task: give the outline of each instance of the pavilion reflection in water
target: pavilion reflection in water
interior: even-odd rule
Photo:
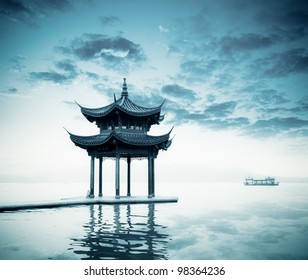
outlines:
[[[99,259],[168,259],[167,248],[169,237],[166,227],[155,223],[155,203],[144,206],[145,213],[141,214],[136,214],[132,213],[132,208],[136,206],[126,205],[93,205],[89,206],[90,212],[89,222],[84,225],[84,237],[78,238],[72,238],[71,248],[75,254],[80,255],[80,259],[94,260]],[[109,212],[113,207],[113,218]],[[139,208],[138,213],[142,212]]]

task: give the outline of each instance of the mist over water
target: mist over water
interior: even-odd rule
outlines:
[[[95,205],[21,211],[0,213],[0,259],[308,259],[308,184],[282,184],[278,187],[248,187],[241,184],[188,184],[157,184],[157,195],[179,195],[179,203],[116,205]],[[21,201],[21,195],[24,201],[55,199],[59,196],[66,197],[80,194],[84,190],[84,186],[71,184],[66,186],[58,184],[44,185],[2,185],[0,186],[2,202],[13,201]],[[146,191],[140,186],[136,187],[136,192]]]

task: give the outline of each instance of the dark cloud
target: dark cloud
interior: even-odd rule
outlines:
[[[64,11],[69,10],[72,6],[71,2],[67,0],[51,0],[31,1],[21,0],[23,1],[13,0],[2,0],[0,3],[0,13],[4,15],[8,18],[12,20],[20,22],[32,27],[37,26],[39,21],[43,18],[46,18],[53,11]]]
[[[265,36],[259,34],[250,33],[246,34],[242,34],[240,37],[223,36],[220,41],[220,45],[221,53],[226,54],[233,54],[231,53],[236,52],[256,50],[269,47],[279,42],[279,38],[277,35],[273,34]]]
[[[27,59],[27,57],[19,54],[11,58],[12,65],[9,69],[10,72],[17,73],[22,73],[26,67],[25,62]]]
[[[209,57],[200,56],[200,58],[196,59],[191,59],[187,58],[183,59],[180,65],[181,74],[180,77],[190,81],[196,81],[198,82],[206,80],[213,75],[217,71],[221,72],[221,71],[225,70],[229,63],[231,63],[232,58],[228,59],[221,59]]]
[[[275,90],[273,89],[265,89],[254,92],[254,94],[252,94],[251,101],[259,104],[263,106],[274,105],[280,105],[289,102],[289,100],[285,98]]]
[[[290,107],[284,106],[286,107],[272,105],[274,106],[266,107],[261,107],[256,110],[260,113],[260,118],[268,118],[270,115],[272,118],[276,117],[280,118],[282,117],[286,118],[287,117],[292,117],[300,119],[301,118],[307,118],[307,109],[303,109],[303,107],[299,106],[294,106]],[[299,132],[298,135],[300,134]]]
[[[31,72],[29,73],[31,78],[35,80],[37,80],[50,81],[58,84],[65,83],[69,82],[76,78],[79,74],[79,71],[77,67],[73,61],[69,59],[66,59],[55,62],[56,70],[37,72]]]
[[[10,87],[10,88],[5,89],[1,91],[2,93],[9,94],[16,94],[18,91],[18,89],[14,87]]]
[[[76,70],[76,66],[73,61],[69,59],[64,59],[66,60],[63,60],[56,62],[56,67],[63,70],[67,72],[75,73],[77,72]]]
[[[72,54],[81,60],[92,60],[97,61],[101,60],[108,65],[117,66],[128,66],[131,64],[138,64],[146,60],[145,55],[141,46],[123,37],[117,36],[118,37],[113,37],[103,34],[93,34],[87,33],[71,41],[68,46],[61,46],[57,48],[57,49],[66,54]]]
[[[190,101],[195,101],[197,98],[197,96],[195,92],[189,89],[187,89],[183,87],[176,84],[172,84],[170,85],[166,85],[162,87],[161,92],[167,95],[168,96],[175,98],[179,100]]]
[[[248,118],[244,117],[238,117],[236,118],[214,119],[208,119],[204,120],[201,124],[207,128],[214,130],[234,129],[245,128],[250,124],[250,122]]]
[[[287,42],[290,41],[290,42],[298,40],[306,37],[307,36],[307,32],[305,28],[303,27],[298,27],[286,30],[284,30],[279,27],[278,26],[276,33],[277,31],[277,35],[281,37],[281,43]]]
[[[308,129],[299,129],[295,131],[293,131],[288,133],[290,137],[308,137]]]
[[[204,110],[204,114],[206,118],[217,118],[226,117],[233,113],[237,104],[235,101],[230,101],[226,102],[220,103],[215,103],[211,105]]]
[[[192,16],[176,20],[173,26],[168,27],[169,52],[179,54],[181,58],[180,72],[177,77],[182,78],[190,82],[205,82],[212,78],[217,79],[217,72],[237,73],[241,74],[245,67],[253,59],[258,58],[249,72],[249,78],[255,79],[259,72],[268,77],[283,76],[293,73],[307,71],[307,56],[299,46],[306,40],[307,45],[308,24],[308,8],[300,1],[270,1],[265,6],[262,2],[249,3],[242,1],[233,1],[223,6],[224,20],[217,20],[213,17],[219,4],[210,4],[201,8],[199,12]],[[212,86],[219,88],[230,85],[232,81],[222,78]],[[277,55],[272,54],[274,48],[278,49],[281,45],[283,52]],[[292,43],[293,48],[299,47],[295,52],[290,49]],[[247,72],[243,72],[243,76],[248,76]],[[233,21],[240,14],[240,19]]]
[[[13,20],[19,21],[32,26],[36,24],[33,20],[34,12],[22,2],[18,1],[5,0],[0,2],[0,10],[2,14],[9,18]]]
[[[190,106],[189,108],[184,106],[178,102],[173,102],[167,99],[166,106],[166,110],[172,114],[172,123],[176,125],[187,123],[194,123],[208,129],[215,130],[233,129],[239,133],[245,135],[262,138],[275,136],[283,134],[296,136],[303,137],[307,136],[308,126],[308,120],[295,117],[293,112],[296,107],[288,108],[279,107],[280,109],[273,107],[265,108],[263,112],[265,116],[272,116],[276,114],[285,116],[283,117],[271,117],[267,119],[259,119],[253,123],[246,117],[241,116],[237,117],[232,117],[233,114],[237,106],[237,101],[232,101],[219,103],[215,103],[209,106],[204,110],[197,110]],[[280,97],[274,97],[274,103],[279,101]],[[301,106],[307,106],[304,102]],[[283,99],[282,101],[287,101]]]
[[[44,72],[31,72],[29,73],[31,78],[35,80],[51,81],[52,82],[60,84],[63,83],[70,81],[71,81],[72,78],[69,76],[65,74],[60,73],[55,71],[48,71]]]
[[[101,77],[97,74],[93,72],[90,72],[86,71],[88,72],[83,72],[83,74],[84,74],[88,77],[96,80],[100,78]]]
[[[291,1],[268,1],[267,5],[263,5],[261,9],[257,12],[255,16],[256,22],[265,26],[268,30],[270,26],[271,27],[279,27],[280,30],[284,30],[284,32],[289,33],[292,37],[292,31],[299,30],[305,31],[302,33],[303,37],[306,33],[308,24],[308,7],[306,1],[296,0]]]
[[[279,134],[284,132],[288,132],[292,130],[305,129],[308,125],[308,120],[300,119],[296,117],[276,117],[274,118],[258,120],[254,123],[251,125],[246,127],[245,130],[245,134],[246,134],[258,137],[266,137],[275,136]]]
[[[307,96],[303,98],[297,102],[298,107],[296,109],[297,113],[299,111],[306,112],[307,114],[308,110],[308,96]]]
[[[68,0],[42,0],[38,1],[35,1],[35,5],[41,9],[45,11],[45,10],[47,11],[50,9],[54,10],[63,11],[70,10],[72,7],[72,2]]]
[[[287,76],[291,74],[302,73],[307,72],[308,68],[308,56],[304,48],[298,48],[296,49],[289,50],[279,53],[275,53],[265,57],[259,59],[254,61],[252,65],[252,69],[258,69],[259,74],[270,77],[280,77]]]
[[[102,16],[99,18],[102,25],[105,26],[110,26],[117,22],[118,20],[119,22],[119,18],[114,16]]]
[[[303,10],[296,10],[288,12],[285,13],[281,18],[281,22],[294,25],[299,26],[307,27],[308,23],[308,16],[307,5],[304,7],[307,9]]]
[[[197,40],[204,37],[211,32],[211,26],[210,22],[208,18],[206,9],[202,8],[199,12],[193,15],[183,18],[177,18],[173,26],[171,27],[167,26],[167,30],[172,30],[178,36],[174,39],[179,39],[174,43],[180,43],[179,46],[180,48],[182,44],[188,43],[193,44],[193,41]],[[176,46],[176,44],[173,45]]]
[[[167,100],[164,106],[167,112],[173,115],[172,121],[173,125],[178,125],[186,123],[194,123],[203,127],[214,130],[232,129],[238,129],[250,125],[249,119],[245,117],[236,117],[234,118],[229,116],[234,112],[236,106],[236,102],[234,101],[213,104],[204,110],[199,110],[193,109],[193,106],[184,106],[179,102],[175,102]]]

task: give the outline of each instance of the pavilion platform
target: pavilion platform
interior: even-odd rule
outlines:
[[[26,210],[33,209],[48,208],[65,207],[83,205],[106,204],[112,205],[117,204],[137,204],[160,203],[175,203],[178,201],[178,197],[154,197],[150,198],[146,196],[121,196],[118,198],[109,196],[111,197],[106,197],[84,198],[83,197],[77,198],[65,198],[58,200],[48,201],[26,202],[0,203],[0,212],[9,211]]]

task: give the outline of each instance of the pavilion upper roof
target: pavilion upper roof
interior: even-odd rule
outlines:
[[[164,102],[160,105],[156,107],[149,108],[137,105],[129,99],[127,90],[126,81],[125,77],[124,80],[121,97],[117,101],[115,97],[114,102],[106,106],[98,108],[87,108],[80,105],[81,111],[86,118],[91,121],[94,121],[95,119],[104,117],[116,110],[122,111],[131,116],[140,117],[153,116],[151,115],[160,114],[161,108]]]

